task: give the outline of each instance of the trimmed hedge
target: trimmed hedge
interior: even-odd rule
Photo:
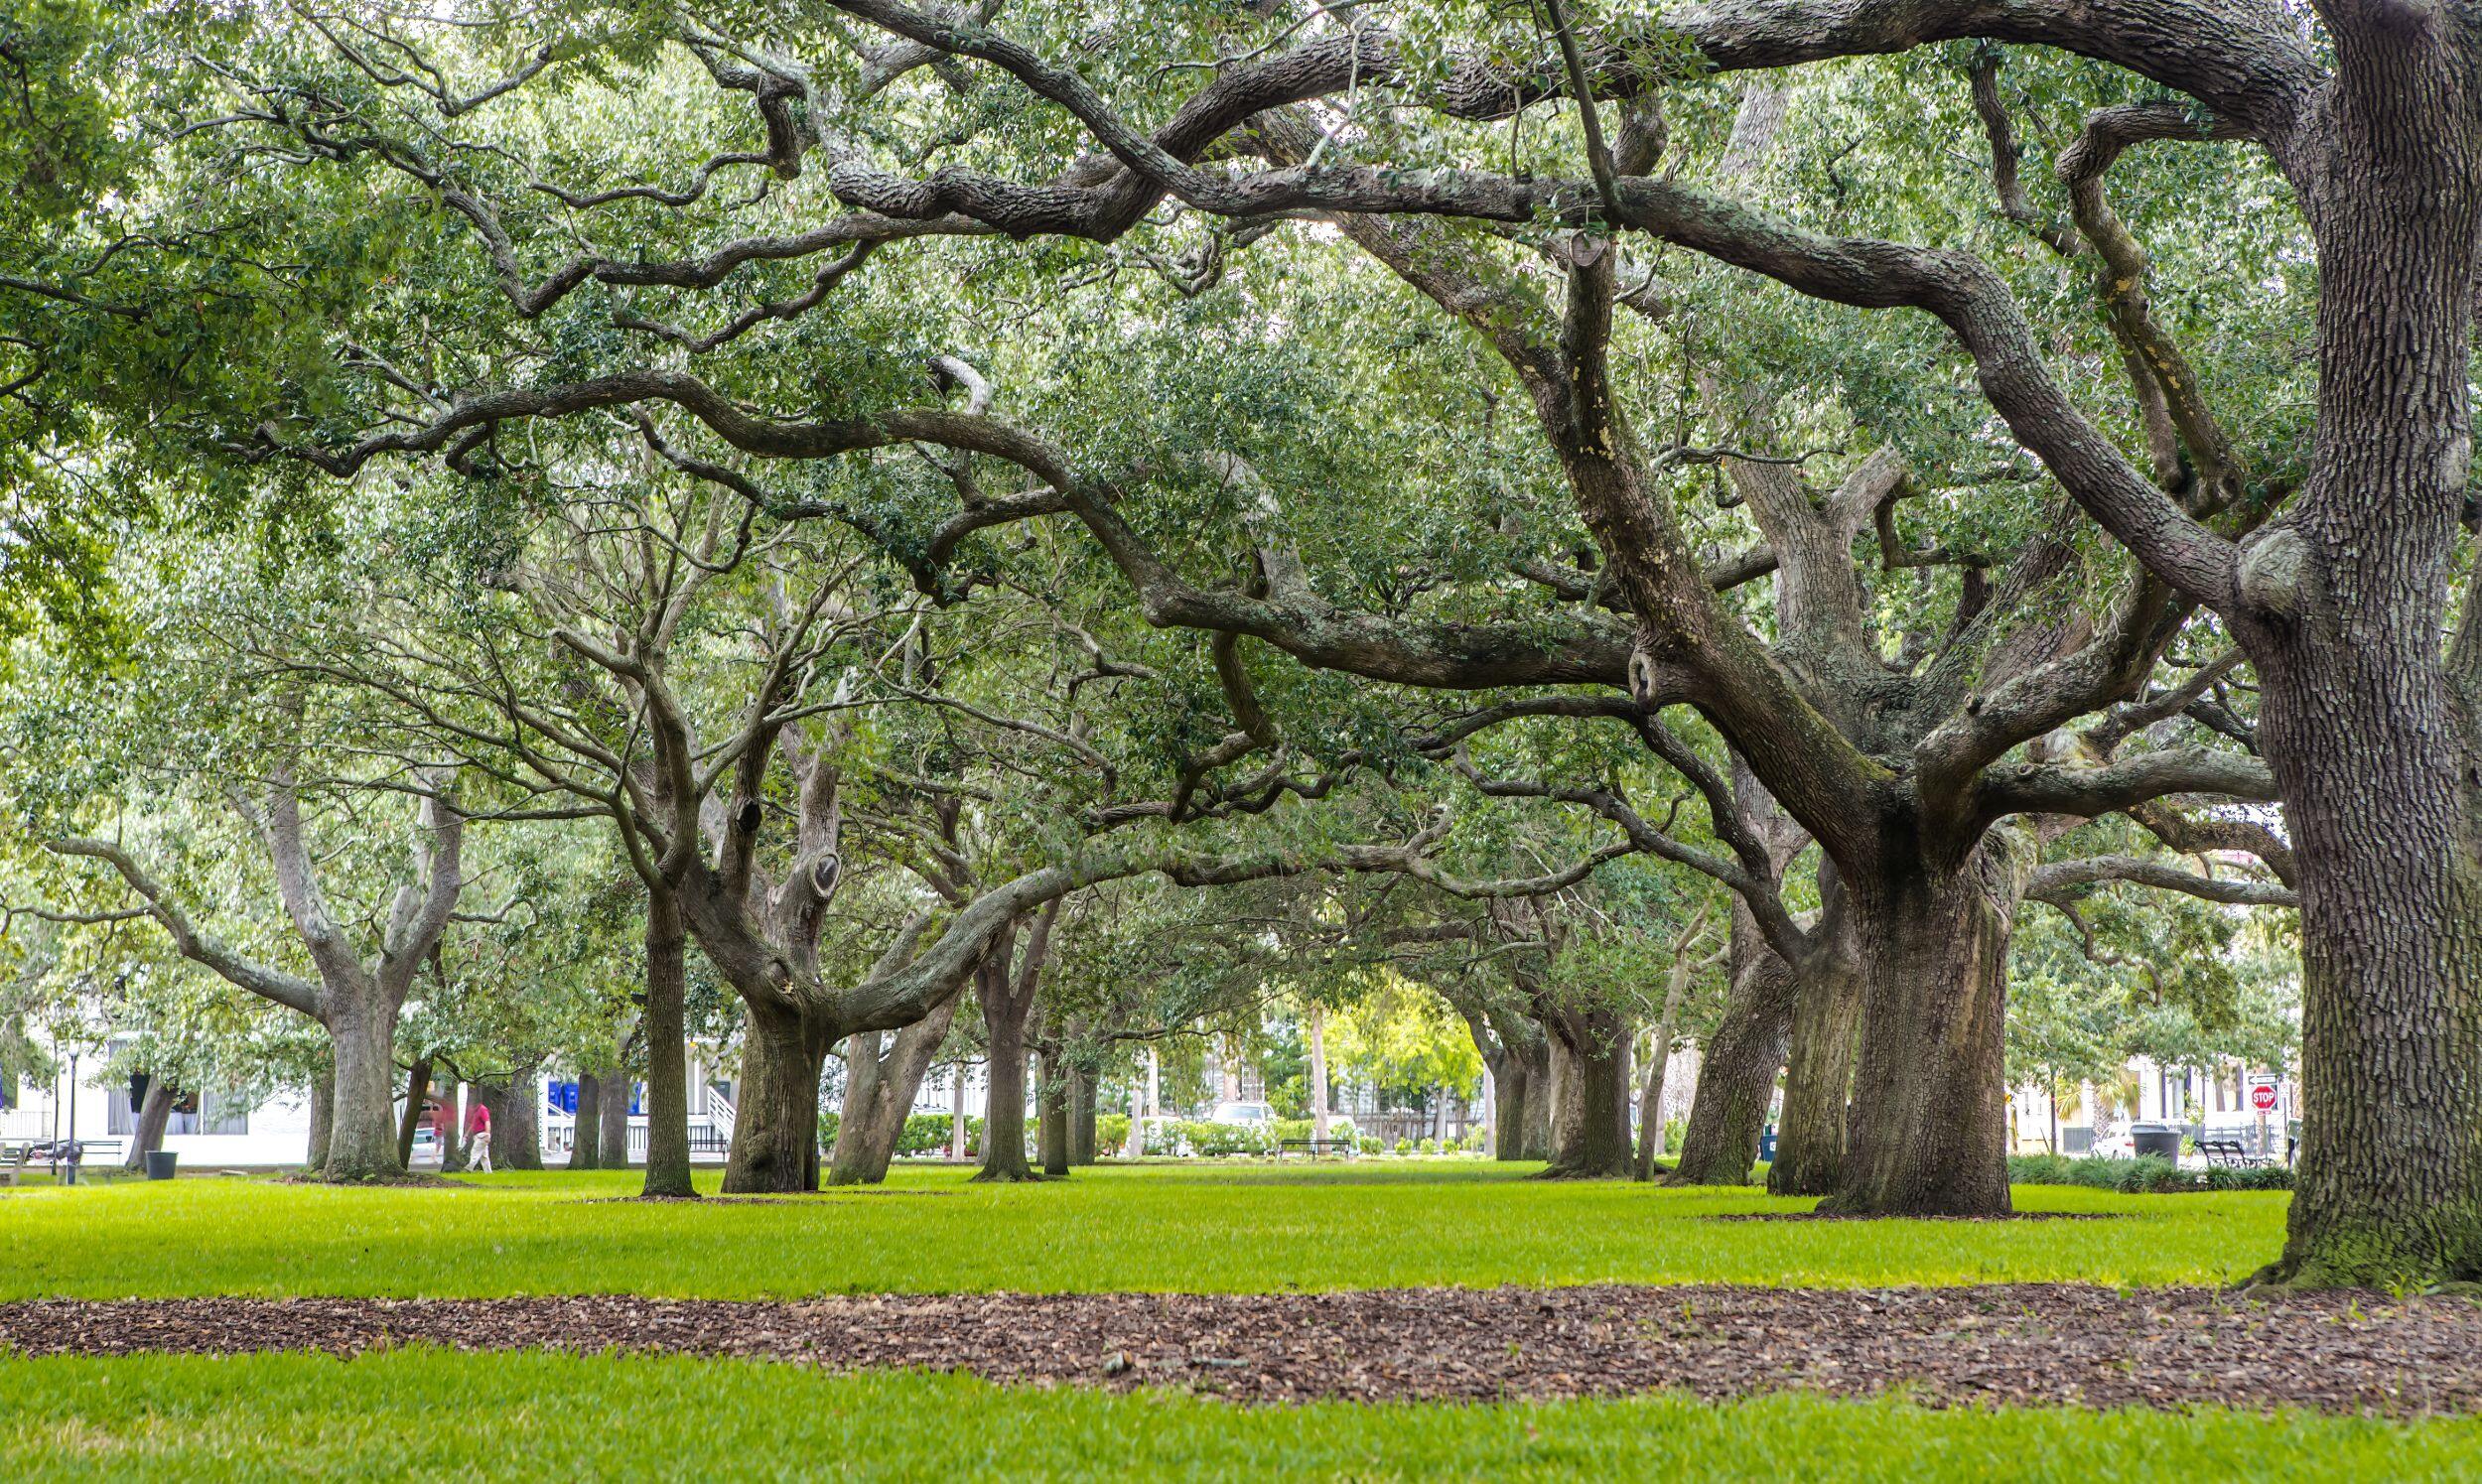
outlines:
[[[2011,1184],[2069,1185],[2131,1193],[2172,1193],[2202,1190],[2291,1190],[2293,1170],[2281,1164],[2247,1167],[2211,1166],[2204,1170],[2184,1170],[2171,1160],[2152,1155],[2130,1159],[2103,1157],[2076,1158],[2048,1154],[2011,1157],[2006,1163]]]

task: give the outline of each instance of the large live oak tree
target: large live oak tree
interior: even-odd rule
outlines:
[[[454,778],[445,772],[424,783],[408,875],[394,891],[374,945],[357,947],[329,904],[304,827],[300,797],[289,766],[281,766],[261,790],[233,794],[271,858],[288,916],[317,976],[311,979],[247,957],[198,927],[176,894],[120,844],[98,839],[66,836],[48,843],[60,855],[101,861],[113,869],[183,955],[243,990],[312,1017],[325,1028],[333,1046],[324,1150],[313,1149],[320,1177],[337,1182],[403,1177],[395,1108],[398,1073],[393,1051],[399,1011],[450,921],[465,880],[462,867],[465,820],[448,794]]]

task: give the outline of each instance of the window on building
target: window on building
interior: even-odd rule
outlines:
[[[245,1101],[228,1093],[204,1095],[199,1101],[198,1130],[200,1134],[236,1136],[248,1134],[249,1104]]]

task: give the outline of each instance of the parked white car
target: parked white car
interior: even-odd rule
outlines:
[[[1212,1109],[1206,1121],[1214,1124],[1249,1127],[1271,1126],[1276,1120],[1276,1115],[1270,1104],[1263,1102],[1218,1102]]]

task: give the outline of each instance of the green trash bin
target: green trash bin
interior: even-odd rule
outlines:
[[[152,1150],[145,1154],[145,1166],[148,1180],[170,1180],[176,1178],[178,1151]]]

